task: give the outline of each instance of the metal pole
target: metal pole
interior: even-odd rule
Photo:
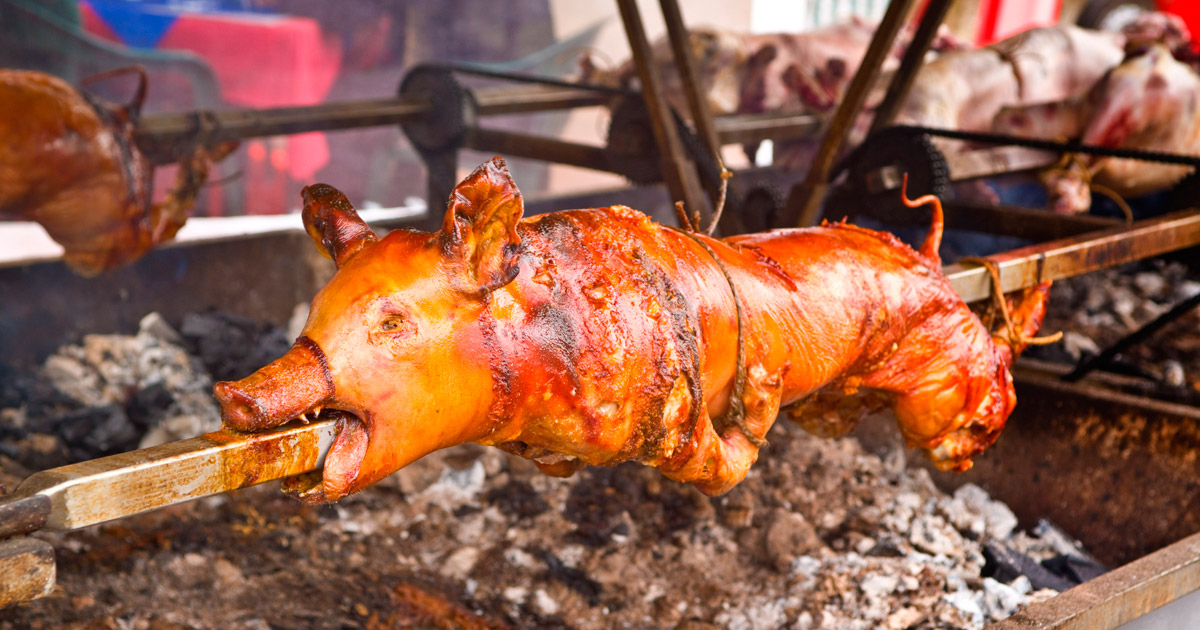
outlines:
[[[643,95],[653,126],[654,135],[660,150],[663,175],[672,197],[685,203],[689,210],[696,211],[706,207],[703,203],[704,196],[692,164],[688,161],[676,128],[671,109],[665,101],[663,87],[657,72],[636,0],[617,0],[618,5],[642,86]]]
[[[874,133],[891,123],[907,95],[928,50],[954,0],[930,0],[914,35],[903,57],[899,68],[893,78],[884,99],[875,114],[869,133]]]
[[[816,220],[828,186],[827,180],[835,158],[840,151],[867,96],[878,77],[883,63],[893,46],[896,38],[915,0],[892,0],[875,34],[858,70],[843,99],[830,122],[828,130],[819,148],[804,182],[793,187],[788,200],[787,211],[789,216],[797,217],[800,227],[814,224]]]

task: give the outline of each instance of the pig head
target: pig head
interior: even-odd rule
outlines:
[[[322,471],[285,481],[285,490],[308,502],[334,501],[375,482],[430,452],[484,437],[492,428],[488,415],[494,384],[488,357],[488,294],[516,277],[519,239],[514,228],[523,211],[522,198],[498,157],[480,167],[454,190],[441,230],[433,234],[399,229],[380,240],[338,190],[322,184],[305,187],[303,220],[319,251],[337,264],[338,272],[314,299],[307,323],[293,347],[282,357],[240,381],[218,383],[214,389],[226,427],[252,432],[321,413],[337,417],[338,433]]]

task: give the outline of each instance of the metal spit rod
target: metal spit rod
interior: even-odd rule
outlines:
[[[305,424],[293,423],[276,430],[254,434],[219,431],[193,438],[38,472],[25,479],[11,496],[0,498],[0,538],[37,530],[68,531],[199,498],[319,469],[336,436],[336,420],[324,419]]]

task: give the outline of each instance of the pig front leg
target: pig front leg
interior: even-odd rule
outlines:
[[[760,446],[765,444],[764,438],[778,416],[782,392],[782,375],[780,371],[770,372],[757,362],[748,366],[743,377],[745,385],[740,401],[744,415],[740,422],[732,420],[728,411],[714,418],[710,414],[707,404],[702,403],[700,419],[689,444],[684,447],[689,450],[680,465],[660,464],[659,469],[670,479],[694,485],[706,495],[715,496],[725,493],[743,480],[749,469],[757,460]]]

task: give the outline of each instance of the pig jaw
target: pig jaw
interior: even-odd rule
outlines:
[[[214,390],[225,426],[239,431],[254,431],[281,425],[297,417],[322,416],[323,408],[335,401],[333,380],[324,353],[318,345],[303,335],[285,355],[240,381],[216,383]],[[336,499],[348,493],[361,464],[368,441],[368,431],[362,419],[352,413],[331,409],[323,415],[337,417],[337,437],[327,456],[325,470],[284,481],[284,489],[302,500],[317,502]]]

